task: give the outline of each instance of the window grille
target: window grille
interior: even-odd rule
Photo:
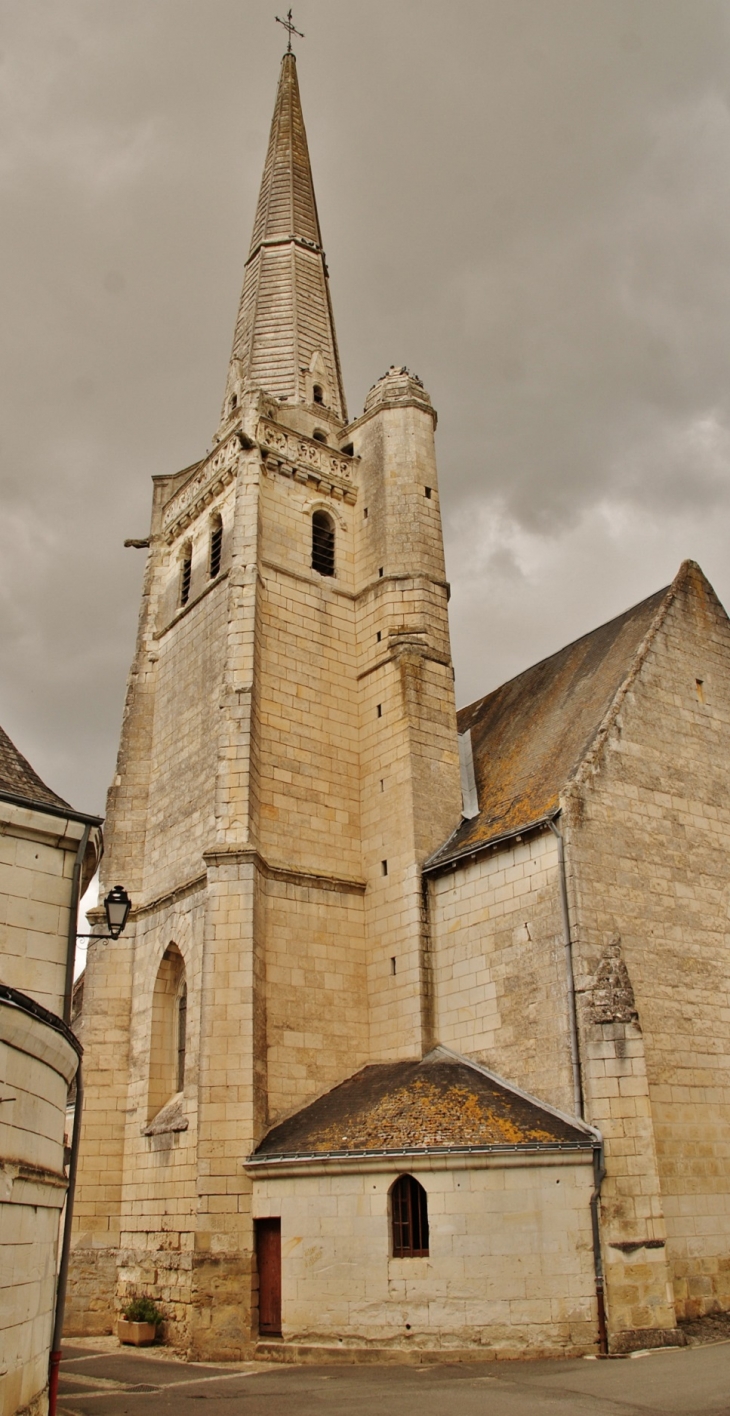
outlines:
[[[327,512],[321,511],[315,511],[312,518],[312,568],[324,576],[333,576],[335,571],[335,533],[334,522]]]
[[[429,1255],[429,1232],[426,1191],[415,1178],[409,1175],[401,1175],[391,1189],[391,1205],[393,1257],[420,1257]]]
[[[178,1002],[178,1031],[177,1054],[177,1091],[182,1091],[184,1086],[186,1045],[187,988],[185,983],[183,983]]]
[[[217,516],[211,523],[209,564],[209,578],[213,579],[219,574],[221,566],[223,529],[221,517]]]
[[[180,598],[180,606],[187,605],[190,595],[192,560],[192,549],[190,545],[187,545],[183,553],[181,573]]]

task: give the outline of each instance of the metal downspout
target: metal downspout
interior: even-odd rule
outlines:
[[[78,910],[80,895],[81,874],[92,825],[87,822],[77,852],[73,872],[69,916],[63,1012],[63,1021],[70,1025],[72,1003],[78,918]]]
[[[61,1347],[70,1252],[74,1200],[75,1194],[83,1101],[82,1063],[80,1059],[76,1075],[76,1098],[66,1201],[61,1257],[57,1283],[54,1324],[49,1363],[49,1399],[48,1416],[56,1416],[59,1369],[62,1354]]]
[[[567,886],[564,839],[554,820],[549,818],[548,824],[557,841],[561,905],[564,939],[569,1020],[571,1063],[575,1112],[581,1119],[585,1119],[576,1008],[572,945]],[[594,1187],[590,1199],[593,1257],[597,1306],[599,1349],[601,1355],[608,1356],[608,1341],[605,1298],[605,1286],[600,1237],[600,1201],[601,1185],[606,1173],[604,1161],[604,1147],[602,1137],[594,1147],[593,1154]]]
[[[584,1120],[584,1109],[576,1010],[571,933],[568,902],[564,844],[564,839],[554,820],[549,818],[548,824],[557,841],[561,906],[564,940],[569,1022],[570,1046],[574,1108],[577,1116]]]
[[[609,1354],[605,1299],[605,1283],[602,1259],[600,1232],[600,1194],[602,1182],[606,1174],[604,1159],[604,1148],[602,1138],[593,1151],[594,1187],[590,1201],[594,1266],[597,1306],[599,1345],[599,1353],[605,1357]]]

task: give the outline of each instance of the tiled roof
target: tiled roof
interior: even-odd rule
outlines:
[[[8,794],[32,805],[48,805],[73,812],[73,808],[48,787],[43,782],[28,762],[17,749],[0,726],[0,791]]]
[[[490,1147],[591,1146],[589,1131],[562,1118],[535,1099],[513,1089],[478,1066],[439,1047],[422,1060],[369,1065],[331,1091],[269,1131],[252,1159],[280,1156],[441,1150]]]
[[[344,422],[347,415],[328,285],[294,54],[284,54],[270,136],[234,338],[232,359],[241,360],[243,384],[259,387],[281,400],[303,401],[302,370],[308,370],[314,353],[320,352],[327,372],[328,405]]]
[[[645,641],[678,589],[716,597],[698,566],[685,561],[672,585],[659,591],[631,609],[530,668],[481,699],[458,712],[458,732],[470,732],[480,814],[462,821],[449,839],[426,863],[426,869],[436,868],[489,842],[524,829],[558,811],[561,793],[586,757],[619,690],[631,673]]]

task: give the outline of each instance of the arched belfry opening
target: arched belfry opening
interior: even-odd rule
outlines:
[[[316,510],[312,516],[312,555],[311,560],[312,568],[323,576],[335,576],[335,523],[329,513],[323,510]]]
[[[149,1059],[148,1120],[152,1120],[173,1097],[184,1089],[187,1036],[187,985],[184,959],[177,945],[172,941],[166,949],[159,966],[153,992]]]

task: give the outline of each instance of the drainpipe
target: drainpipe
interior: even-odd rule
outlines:
[[[603,1141],[602,1137],[594,1148],[593,1157],[594,1187],[590,1202],[595,1281],[597,1305],[599,1344],[599,1353],[603,1356],[609,1355],[605,1300],[605,1284],[602,1259],[600,1235],[600,1194],[602,1182],[606,1174]]]
[[[550,819],[548,824],[557,841],[561,905],[564,939],[568,1001],[571,1063],[575,1112],[583,1120],[584,1108],[575,994],[575,987],[565,859],[564,839],[554,820]],[[604,1144],[599,1132],[599,1139],[593,1150],[593,1164],[594,1186],[590,1200],[593,1254],[598,1323],[599,1353],[603,1356],[608,1356],[608,1341],[605,1300],[605,1286],[600,1237],[600,1196],[602,1183],[606,1173],[604,1161]]]
[[[69,913],[63,1017],[64,1022],[70,1024],[71,1017],[77,931],[82,869],[91,830],[91,823],[86,823],[77,852],[73,872]]]
[[[66,1292],[70,1253],[73,1212],[77,1173],[83,1100],[82,1064],[80,1060],[76,1075],[76,1098],[65,1210],[65,1215],[60,1264],[57,1283],[54,1324],[49,1363],[49,1399],[48,1416],[56,1416],[60,1360],[62,1356],[61,1346],[64,1318]]]
[[[561,906],[564,941],[569,1023],[570,1046],[574,1109],[577,1116],[584,1120],[584,1110],[577,1022],[571,934],[566,875],[564,839],[554,820],[549,818],[548,824],[557,841]]]

